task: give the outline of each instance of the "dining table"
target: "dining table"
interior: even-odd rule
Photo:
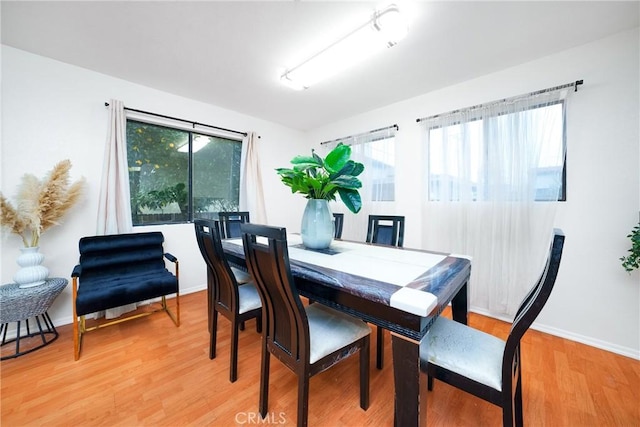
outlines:
[[[379,245],[336,239],[325,249],[309,249],[305,247],[299,234],[287,234],[287,245],[292,275],[299,293],[305,297],[362,319],[367,322],[390,330],[391,338],[394,387],[394,425],[399,427],[426,426],[427,418],[426,404],[427,384],[426,371],[420,368],[420,346],[432,324],[450,303],[453,320],[467,324],[468,286],[471,269],[471,259],[467,256],[422,250]],[[222,240],[222,245],[229,262],[239,268],[246,269],[244,249],[240,238]],[[422,343],[424,352],[426,343]]]

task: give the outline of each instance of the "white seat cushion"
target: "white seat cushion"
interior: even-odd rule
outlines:
[[[308,318],[310,337],[310,364],[312,364],[329,354],[354,342],[370,334],[371,330],[367,324],[361,320],[318,303],[314,303],[306,307],[306,313]]]
[[[247,283],[238,287],[239,301],[239,315],[244,313],[261,307],[261,300],[258,292],[253,283]]]
[[[423,342],[428,345],[428,350],[421,344],[421,359],[427,357],[430,363],[437,365],[488,386],[498,391],[502,391],[502,362],[505,345],[504,341],[494,336],[472,328],[447,318],[439,317],[429,331]]]
[[[235,277],[237,283],[240,285],[251,282],[252,278],[250,274],[249,273],[239,269],[235,267],[230,267]]]

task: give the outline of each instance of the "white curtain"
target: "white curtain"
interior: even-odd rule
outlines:
[[[268,224],[264,200],[264,194],[262,182],[262,177],[260,169],[258,148],[257,144],[259,139],[255,132],[249,132],[243,140],[242,147],[240,184],[240,198],[239,202],[241,211],[249,211],[251,222],[262,224]]]
[[[565,153],[565,113],[570,91],[566,89],[513,98],[446,114],[423,121],[427,138],[425,168],[428,190],[424,197],[422,225],[423,231],[423,248],[472,256],[472,274],[469,288],[472,307],[489,313],[513,315],[522,299],[539,275],[548,250],[558,200],[562,193]]]
[[[396,212],[395,197],[395,135],[397,131],[397,126],[388,127],[338,139],[327,143],[323,144],[324,156],[340,142],[351,146],[352,150],[351,159],[364,164],[364,171],[359,177],[362,183],[362,187],[359,192],[362,200],[362,210],[357,214],[351,213],[342,202],[338,195],[336,202],[331,202],[331,210],[335,213],[344,213],[344,221],[342,238],[357,241],[365,241],[368,223],[368,216],[372,214],[387,215],[402,215]]]
[[[126,119],[123,101],[111,99],[109,103],[109,123],[108,134],[104,153],[103,170],[100,191],[96,234],[101,235],[127,233],[133,230],[132,222],[126,143]],[[135,303],[98,313],[96,317],[104,316],[108,318],[115,318],[138,307]]]

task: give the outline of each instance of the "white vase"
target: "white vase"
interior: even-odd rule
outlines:
[[[16,273],[13,278],[14,281],[19,284],[19,288],[27,288],[44,284],[49,274],[48,268],[40,265],[44,259],[44,255],[39,252],[39,247],[26,247],[24,248],[20,248],[21,252],[16,261],[21,268]]]
[[[329,247],[332,241],[334,234],[334,228],[333,217],[326,200],[316,199],[309,199],[305,208],[302,220],[301,231],[301,235],[304,246],[311,249],[325,249]]]

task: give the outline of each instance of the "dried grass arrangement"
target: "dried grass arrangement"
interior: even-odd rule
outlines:
[[[85,181],[83,177],[70,185],[69,171],[71,167],[71,163],[69,159],[58,162],[42,181],[32,174],[25,174],[18,190],[15,207],[0,193],[0,225],[6,228],[11,232],[21,237],[25,247],[38,247],[40,235],[49,228],[58,224],[61,218],[78,200],[82,193]]]

